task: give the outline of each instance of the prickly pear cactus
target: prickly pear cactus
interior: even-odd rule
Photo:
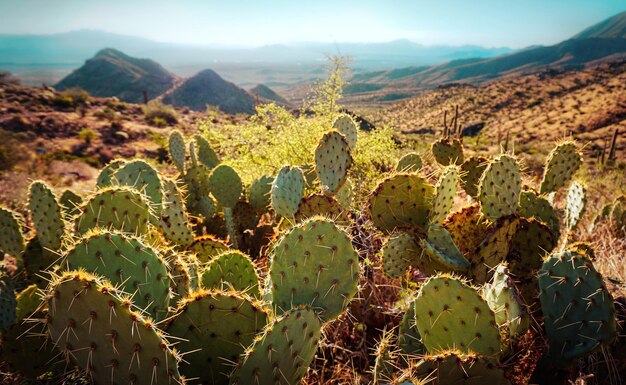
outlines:
[[[500,155],[489,163],[480,181],[480,192],[478,197],[483,214],[488,218],[492,220],[496,220],[502,216],[512,214],[516,212],[519,205],[519,196],[522,189],[522,180],[520,173],[519,166],[516,159],[508,155]]]
[[[496,365],[494,360],[474,355],[459,354],[452,352],[445,352],[438,355],[433,355],[426,356],[413,366],[409,371],[412,376],[420,381],[436,384],[480,385],[484,384],[503,385],[510,385],[511,383],[505,376],[504,371]]]
[[[479,187],[481,178],[489,163],[487,158],[480,156],[474,156],[469,158],[461,165],[460,174],[460,182],[461,186],[470,197],[477,198],[479,194]]]
[[[482,292],[483,296],[495,314],[495,318],[496,322],[505,333],[508,339],[514,338],[524,333],[529,328],[529,315],[523,302],[509,274],[508,267],[504,264],[500,264],[496,268],[491,282],[485,285]]]
[[[572,231],[577,225],[584,214],[587,201],[585,187],[580,183],[575,181],[569,186],[566,202],[566,226],[569,231]]]
[[[116,171],[118,170],[126,164],[126,161],[122,159],[115,159],[106,165],[100,172],[97,178],[96,187],[100,189],[113,186],[114,184],[114,179],[113,177]]]
[[[424,231],[427,226],[435,188],[422,177],[416,174],[397,174],[382,181],[368,197],[368,208],[369,215],[376,227],[383,232],[389,233],[397,227],[417,227]]]
[[[65,232],[65,223],[62,217],[61,208],[52,190],[42,181],[35,181],[30,186],[30,190],[29,207],[34,226],[37,232],[37,236],[42,246],[50,250],[56,250],[60,249]]]
[[[185,140],[181,132],[177,130],[173,130],[170,134],[169,139],[169,153],[172,160],[174,164],[180,173],[183,174],[185,173],[185,165],[186,147]]]
[[[141,193],[127,187],[118,187],[114,188],[107,188],[99,191],[89,198],[81,213],[77,218],[76,223],[76,231],[80,234],[85,234],[90,230],[98,227],[113,230],[118,230],[124,232],[144,235],[148,233],[150,220],[153,215],[149,204]]]
[[[382,335],[376,344],[373,354],[375,358],[374,368],[372,372],[374,383],[374,385],[387,384],[392,380],[396,370],[397,350],[397,344],[396,337],[392,330],[383,330]]]
[[[146,196],[151,204],[151,208],[155,211],[156,214],[160,214],[162,207],[163,192],[161,179],[158,173],[151,165],[144,161],[136,159],[127,163],[116,171],[112,177],[116,180],[118,185],[127,186],[141,193]]]
[[[71,190],[66,189],[61,196],[59,200],[60,205],[63,213],[63,217],[67,220],[70,220],[80,212],[80,207],[83,202],[83,198]]]
[[[441,224],[447,217],[454,204],[454,199],[457,191],[458,175],[458,170],[454,167],[447,167],[442,173],[440,178],[435,187],[435,195],[430,215],[430,223],[435,224]]]
[[[25,248],[25,241],[22,232],[22,220],[18,214],[10,210],[0,207],[0,253],[5,253],[17,258],[21,256]]]
[[[454,138],[443,138],[433,143],[431,149],[436,161],[442,166],[459,165],[463,163],[464,159],[462,142],[458,139]]]
[[[413,356],[426,354],[426,349],[421,340],[421,337],[415,323],[415,306],[412,300],[408,308],[404,314],[398,330],[398,343],[402,352],[402,353]]]
[[[338,116],[335,120],[333,124],[333,128],[340,132],[345,138],[347,142],[351,149],[355,149],[358,139],[358,130],[357,125],[353,118],[349,115],[344,113]]]
[[[205,269],[201,274],[201,286],[206,289],[227,289],[231,288],[237,291],[244,292],[253,297],[260,297],[259,279],[254,266],[249,257],[240,251],[228,251],[217,256],[207,264]]]
[[[190,247],[189,250],[195,253],[197,259],[202,263],[206,263],[208,262],[218,255],[228,250],[227,244],[220,240],[210,235],[205,235],[207,236],[196,237],[193,243]]]
[[[292,385],[298,383],[305,374],[314,357],[321,334],[321,325],[316,313],[310,307],[300,306],[290,310],[267,326],[262,333],[246,351],[242,360],[231,375],[230,385],[259,384]]]
[[[339,131],[329,131],[323,136],[315,150],[315,167],[319,180],[329,193],[334,194],[342,187],[346,180],[348,171],[353,161],[350,152],[350,147],[344,136]]]
[[[299,204],[304,195],[304,176],[302,171],[299,167],[283,166],[274,180],[272,184],[271,193],[271,204],[276,213],[286,218],[293,218],[298,209]]]
[[[399,277],[405,274],[409,267],[413,266],[418,267],[420,258],[422,251],[413,235],[406,232],[398,232],[390,236],[382,246],[383,266],[383,270],[385,274],[391,277]]]
[[[33,312],[39,308],[42,302],[37,285],[34,284],[29,286],[20,292],[16,295],[15,318],[15,322],[17,323],[32,315]]]
[[[235,170],[231,167],[227,165],[219,165],[211,172],[209,179],[209,187],[211,192],[220,206],[228,208],[234,208],[238,201],[243,191],[243,185],[241,179]]]
[[[62,262],[62,267],[68,271],[82,269],[90,273],[99,274],[116,286],[120,290],[132,296],[133,304],[154,318],[164,318],[169,304],[169,294],[170,281],[168,276],[167,265],[157,251],[137,238],[119,233],[105,231],[89,233],[81,239],[70,249]]]
[[[272,185],[274,178],[269,176],[263,176],[256,179],[251,183],[249,190],[249,202],[252,207],[256,210],[262,212],[266,211],[271,202],[271,193]]]
[[[189,246],[193,243],[194,238],[187,214],[185,210],[184,203],[182,196],[175,182],[170,180],[163,181],[163,209],[159,219],[160,228],[164,236],[170,241],[184,248]]]
[[[197,165],[189,168],[183,178],[188,190],[186,200],[186,205],[189,212],[197,215],[201,215],[207,218],[214,216],[218,211],[216,203],[210,193],[209,177],[210,173],[209,169],[203,165]]]
[[[418,154],[414,152],[410,152],[401,157],[396,166],[396,171],[401,172],[415,172],[419,171],[422,167],[423,163],[421,158]]]
[[[554,209],[548,200],[539,196],[532,190],[521,191],[520,198],[520,205],[518,212],[521,216],[529,218],[535,218],[547,224],[550,228],[556,240],[560,239],[560,226],[558,217]]]
[[[582,163],[582,157],[575,142],[567,141],[556,146],[550,153],[547,158],[543,178],[540,187],[540,194],[546,194],[557,191],[561,187],[565,185],[579,168]]]
[[[5,269],[0,269],[0,333],[5,331],[16,321],[16,303],[15,286],[11,278]]]
[[[279,240],[273,251],[269,273],[272,283],[272,293],[274,305],[278,312],[284,312],[294,306],[302,304],[310,306],[318,312],[323,320],[333,319],[340,315],[346,305],[356,293],[359,273],[359,259],[348,235],[331,221],[320,217],[314,217],[294,227]]]
[[[246,347],[252,344],[256,336],[260,333],[267,323],[267,313],[260,303],[245,294],[235,292],[207,291],[202,290],[191,294],[180,302],[176,311],[167,323],[166,332],[170,335],[180,339],[177,347],[180,351],[189,352],[179,367],[180,373],[188,378],[194,378],[202,384],[227,385],[229,381],[228,374],[231,370],[233,365],[237,364]]]
[[[354,195],[354,188],[351,180],[348,177],[343,185],[335,195],[336,199],[340,202],[343,207],[348,208],[352,206]]]
[[[539,275],[540,299],[542,311],[544,316],[544,325],[550,346],[549,355],[554,364],[561,367],[566,367],[579,358],[612,342],[617,335],[615,313],[612,296],[607,289],[600,274],[596,271],[591,260],[584,255],[571,250],[565,250],[546,259]]]
[[[200,163],[204,165],[209,169],[213,169],[219,165],[220,161],[217,155],[207,140],[203,136],[199,135],[193,136],[197,146],[197,158]]]
[[[476,249],[488,233],[491,226],[490,223],[482,218],[479,203],[474,203],[459,210],[449,215],[444,222],[443,227],[451,234],[454,243],[466,258],[471,259],[474,255]]]
[[[198,265],[197,267],[194,260],[188,261],[185,255],[176,253],[176,254],[167,258],[170,278],[170,291],[172,296],[171,301],[175,303],[178,301],[172,301],[172,299],[178,299],[187,297],[191,291],[197,289],[198,280],[197,275]]]
[[[477,290],[469,286],[459,279],[444,275],[429,278],[421,287],[417,298],[414,303],[415,317],[415,323],[422,337],[422,341],[429,353],[436,354],[451,349],[455,349],[463,353],[473,353],[490,356],[497,355],[501,350],[500,336],[493,312]]]
[[[122,383],[149,384],[175,382],[180,378],[177,367],[178,358],[172,351],[168,343],[152,322],[132,310],[131,302],[118,295],[112,285],[89,274],[80,272],[68,272],[52,280],[46,297],[48,310],[47,324],[51,340],[61,354],[82,368],[88,378],[97,384]]]
[[[436,266],[435,270],[454,272],[467,272],[470,267],[470,263],[463,255],[454,243],[453,239],[449,233],[445,228],[438,225],[431,225],[428,230],[426,239],[420,239],[420,245],[424,252]]]
[[[296,222],[300,222],[306,219],[317,215],[321,215],[334,220],[337,224],[347,225],[350,220],[349,214],[343,207],[335,197],[323,194],[312,194],[302,199],[298,207],[298,210],[295,215]]]

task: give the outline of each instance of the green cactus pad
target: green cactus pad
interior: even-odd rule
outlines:
[[[116,171],[118,170],[126,164],[126,161],[122,159],[115,159],[106,165],[100,172],[97,178],[96,187],[100,189],[113,186],[114,184],[114,179],[113,177]]]
[[[230,385],[266,384],[283,385],[298,384],[312,362],[321,338],[321,325],[316,313],[310,308],[300,306],[285,313],[278,319],[267,325],[262,333],[246,351],[242,360],[231,375]]]
[[[49,333],[52,341],[60,352],[81,367],[87,376],[96,384],[123,383],[147,384],[177,382],[179,377],[177,366],[178,359],[172,351],[161,333],[152,322],[133,312],[129,301],[118,296],[113,286],[109,283],[87,273],[67,272],[51,283],[47,297],[48,314],[47,321]]]
[[[304,195],[304,176],[302,171],[299,167],[283,166],[274,180],[272,184],[271,193],[271,204],[276,213],[286,218],[293,218],[298,208],[300,202]]]
[[[118,185],[127,186],[145,195],[149,200],[156,214],[160,214],[161,210],[163,195],[162,182],[157,171],[149,164],[142,160],[134,160],[127,163],[116,171],[113,177],[116,180]]]
[[[413,300],[403,316],[398,331],[398,343],[402,352],[406,354],[414,356],[417,355],[422,355],[426,353],[426,348],[422,343],[420,334],[415,323],[415,306]]]
[[[16,303],[15,286],[10,276],[6,270],[0,268],[0,333],[5,331],[16,321]]]
[[[70,220],[75,216],[80,213],[80,207],[83,202],[83,198],[79,195],[73,192],[72,190],[66,189],[61,196],[59,200],[63,215],[66,220]]]
[[[240,251],[228,251],[217,256],[207,264],[201,275],[201,286],[206,289],[221,289],[225,290],[231,288],[237,291],[244,292],[253,297],[260,297],[259,279],[254,266],[249,257]]]
[[[22,219],[18,214],[10,210],[0,207],[0,252],[4,254],[5,253],[17,258],[21,256],[25,248],[25,241],[22,232]]]
[[[486,302],[477,291],[460,280],[449,276],[437,276],[429,278],[421,287],[418,296],[415,301],[415,322],[427,351],[433,355],[453,348],[464,353],[475,353],[490,356],[497,355],[501,350],[501,346],[499,330],[495,321],[495,315]]]
[[[397,360],[398,353],[396,349],[397,342],[396,337],[392,330],[383,330],[382,336],[375,345],[373,354],[375,358],[374,367],[372,371],[373,379],[375,385],[384,384],[389,383],[395,375],[396,367],[395,361]]]
[[[238,201],[243,191],[243,185],[241,179],[235,170],[230,166],[222,164],[215,168],[210,175],[209,180],[209,187],[211,192],[220,206],[228,208],[234,208]]]
[[[318,177],[322,184],[330,194],[335,194],[342,187],[346,180],[348,171],[353,161],[350,152],[350,147],[344,136],[337,131],[329,131],[323,136],[315,150],[315,166]]]
[[[423,164],[421,157],[416,152],[411,152],[406,154],[400,158],[396,166],[396,171],[401,172],[417,172],[422,168]]]
[[[424,252],[436,266],[438,266],[437,270],[453,272],[459,272],[463,273],[468,271],[470,267],[470,263],[463,255],[454,243],[453,239],[449,233],[445,228],[438,225],[431,225],[428,230],[426,239],[421,239],[420,244]]]
[[[182,340],[177,345],[177,349],[189,353],[185,355],[185,362],[180,364],[180,372],[188,378],[194,378],[202,384],[225,385],[229,383],[228,373],[232,370],[232,366],[238,362],[246,347],[252,344],[256,335],[260,333],[267,323],[267,314],[260,304],[251,298],[243,294],[235,292],[209,291],[201,291],[193,293],[182,301],[166,326],[166,333]]]
[[[130,233],[144,235],[149,233],[149,224],[152,217],[150,206],[142,194],[134,190],[127,187],[118,187],[116,188],[108,188],[98,191],[96,194],[89,198],[81,213],[77,218],[76,223],[76,231],[80,234],[84,234],[90,230],[98,227]]]
[[[410,371],[417,381],[423,381],[434,384],[449,385],[483,385],[487,384],[500,385],[510,385],[511,383],[505,376],[504,371],[496,365],[495,361],[484,357],[460,354],[451,352],[446,352],[439,355],[425,357],[412,367]]]
[[[193,243],[190,247],[189,250],[195,253],[196,257],[200,263],[206,263],[213,259],[216,256],[228,250],[228,245],[224,242],[212,236],[208,235],[206,236],[196,237]]]
[[[209,169],[212,169],[216,167],[221,163],[217,155],[207,140],[203,136],[199,135],[193,136],[197,146],[197,157],[200,163],[204,165]]]
[[[34,284],[29,286],[23,290],[16,296],[15,323],[20,323],[26,318],[31,316],[33,312],[34,312],[40,308],[42,304],[42,300],[40,295],[38,292],[39,288]]]
[[[586,355],[613,341],[617,335],[615,313],[612,296],[606,287],[601,276],[595,269],[590,259],[583,255],[571,250],[567,250],[546,259],[539,275],[540,299],[542,311],[544,316],[544,325],[550,346],[549,355],[552,360],[557,366],[566,367],[577,359]]]
[[[303,173],[306,188],[314,188],[314,187],[317,183],[317,174],[315,168],[315,166],[311,164],[303,164],[298,166],[302,171]]]
[[[432,208],[430,214],[430,223],[439,224],[443,222],[446,218],[454,205],[454,199],[457,191],[458,175],[458,170],[454,167],[447,167],[442,173],[435,187],[435,195]]]
[[[278,242],[274,248],[269,272],[272,282],[272,292],[274,304],[279,312],[284,312],[294,306],[302,304],[312,306],[320,315],[323,320],[332,319],[340,315],[346,305],[356,293],[359,273],[359,259],[348,235],[331,221],[317,216],[289,230]]]
[[[295,215],[295,221],[300,222],[313,216],[320,215],[332,219],[337,223],[343,225],[347,225],[350,221],[350,217],[348,212],[343,207],[335,197],[323,194],[313,194],[302,199],[299,205],[298,210]]]
[[[495,220],[503,216],[516,213],[519,206],[519,198],[521,190],[521,180],[520,169],[515,158],[508,155],[500,155],[490,162],[484,172],[480,182],[479,192],[479,197],[482,212],[488,219]]]
[[[168,259],[171,295],[177,299],[187,297],[191,291],[197,287],[197,279],[193,280],[192,276],[196,271],[195,267],[191,268],[193,264],[188,262],[181,254],[176,254]]]
[[[496,268],[491,282],[485,285],[482,292],[483,296],[495,314],[496,323],[503,329],[508,339],[514,338],[524,333],[529,328],[529,315],[523,302],[510,276],[506,264],[500,264]]]
[[[539,196],[532,190],[521,191],[520,198],[520,206],[517,213],[528,218],[535,218],[547,224],[550,228],[557,241],[560,237],[560,226],[558,217],[554,209],[548,200]]]
[[[233,217],[233,223],[235,228],[235,232],[241,237],[244,232],[255,229],[259,222],[260,218],[260,214],[247,202],[241,199],[235,206],[232,213]]]
[[[382,181],[369,196],[368,209],[370,217],[377,228],[382,231],[388,233],[392,231],[397,227],[418,227],[424,232],[427,226],[435,188],[421,176],[414,174],[397,174]]]
[[[350,115],[343,113],[338,116],[335,120],[333,124],[333,128],[340,132],[345,138],[347,142],[351,149],[355,149],[358,139],[358,130],[357,125],[354,120]]]
[[[540,187],[540,194],[546,194],[557,191],[561,187],[565,185],[579,168],[582,163],[582,157],[575,143],[571,141],[566,141],[553,149],[547,157],[544,174]]]
[[[54,270],[54,266],[58,263],[60,259],[59,255],[52,251],[43,249],[37,237],[32,237],[27,243],[23,256],[24,264],[27,274],[29,282],[36,284],[40,288],[44,289],[47,285],[50,277],[50,272]]]
[[[431,149],[436,161],[442,166],[459,165],[463,163],[464,159],[462,142],[458,139],[454,138],[443,138],[433,143]]]
[[[105,232],[94,232],[81,239],[67,253],[62,263],[62,267],[68,271],[82,269],[88,272],[102,276],[115,285],[120,290],[132,296],[133,304],[153,318],[161,319],[165,316],[169,303],[169,290],[170,284],[168,275],[167,266],[157,251],[143,243],[140,239],[119,233]]]
[[[193,243],[194,239],[193,233],[190,225],[181,194],[175,182],[167,179],[163,184],[163,208],[159,220],[160,228],[164,236],[170,241],[184,248],[189,246]]]
[[[256,179],[251,183],[249,190],[249,202],[252,207],[256,210],[262,212],[266,211],[271,202],[271,191],[272,185],[274,178],[269,176],[263,176]]]
[[[186,202],[187,208],[189,212],[197,215],[201,215],[206,218],[212,218],[218,211],[217,204],[210,194],[210,186],[209,181],[210,171],[205,165],[197,165],[189,168],[183,178],[188,189],[187,193]]]
[[[473,156],[467,159],[461,166],[460,178],[461,180],[461,185],[467,194],[473,198],[478,198],[480,180],[490,160],[482,156]]]
[[[62,217],[61,208],[52,190],[43,182],[39,181],[35,181],[30,186],[30,190],[29,207],[38,238],[42,247],[51,250],[56,250],[60,249],[65,232],[65,223]]]
[[[169,142],[169,153],[172,160],[174,164],[181,174],[185,174],[185,167],[186,147],[185,140],[181,132],[177,130],[173,130],[170,134],[168,142]]]
[[[566,202],[566,226],[569,231],[574,229],[580,221],[585,211],[587,201],[586,194],[586,188],[580,183],[575,181],[569,186]]]
[[[469,259],[473,258],[476,249],[483,240],[491,227],[490,223],[482,218],[479,204],[476,203],[465,207],[449,215],[444,222],[443,226],[450,234],[455,244],[465,257]]]
[[[351,179],[347,178],[343,185],[335,195],[336,199],[340,202],[342,206],[349,209],[352,205],[354,194],[354,189]]]
[[[418,267],[420,256],[422,251],[416,241],[414,235],[406,232],[399,232],[390,235],[383,245],[381,250],[383,259],[383,270],[386,275],[390,277],[399,277],[404,275],[411,266]]]

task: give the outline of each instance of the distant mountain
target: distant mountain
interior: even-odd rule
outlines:
[[[129,102],[143,102],[143,92],[147,93],[149,99],[153,99],[169,89],[173,86],[177,78],[156,62],[148,59],[137,59],[114,49],[107,48],[100,51],[92,58],[86,61],[84,65],[76,70],[56,84],[55,88],[61,90],[74,87],[82,88],[94,96],[107,97],[115,96],[122,100]]]
[[[207,105],[211,105],[219,107],[221,111],[231,114],[241,113],[254,114],[256,102],[254,98],[247,92],[234,84],[226,81],[215,72],[213,70],[207,69],[186,80],[176,87],[165,94],[162,98],[163,102],[177,106],[185,106],[195,110],[205,110]]]
[[[590,27],[581,32],[573,37],[573,39],[605,38],[626,38],[626,12],[623,12],[616,15]]]
[[[351,82],[359,84],[364,90],[366,85],[376,84],[385,88],[391,93],[397,93],[397,89],[411,90],[429,88],[452,83],[479,83],[497,78],[520,76],[550,70],[568,70],[579,69],[604,62],[626,58],[626,38],[624,34],[626,26],[626,12],[592,26],[573,38],[552,46],[538,46],[491,58],[482,59],[476,58],[456,60],[427,67],[409,67],[384,71],[375,71],[355,75]],[[386,92],[378,90],[379,97]],[[405,92],[405,96],[410,96],[412,92]]]
[[[274,102],[281,105],[288,105],[289,103],[288,101],[278,94],[273,90],[267,86],[263,84],[259,84],[249,90],[250,94],[257,96],[263,101]]]

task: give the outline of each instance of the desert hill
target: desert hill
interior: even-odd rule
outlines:
[[[261,100],[271,102],[275,102],[281,105],[289,105],[289,102],[283,97],[277,93],[269,87],[263,84],[258,84],[258,85],[250,89],[249,93],[253,95],[258,96]]]

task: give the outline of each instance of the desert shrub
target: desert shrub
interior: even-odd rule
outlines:
[[[152,101],[143,107],[143,111],[146,121],[150,124],[157,127],[163,127],[176,124],[178,121],[177,113],[173,107],[168,105],[163,104],[161,101]]]
[[[59,108],[68,109],[74,109],[79,106],[87,104],[89,100],[89,93],[79,88],[70,88],[55,94],[51,99],[52,105]]]
[[[85,128],[80,131],[79,131],[78,135],[86,144],[90,144],[97,136],[97,133],[93,130],[89,128]]]
[[[111,122],[117,122],[120,118],[121,116],[117,111],[110,107],[106,107],[103,109],[98,110],[93,113],[94,117]]]
[[[110,97],[112,98],[108,98],[105,102],[105,106],[110,109],[116,111],[123,111],[127,109],[128,105],[124,102],[120,101],[117,97]]]

